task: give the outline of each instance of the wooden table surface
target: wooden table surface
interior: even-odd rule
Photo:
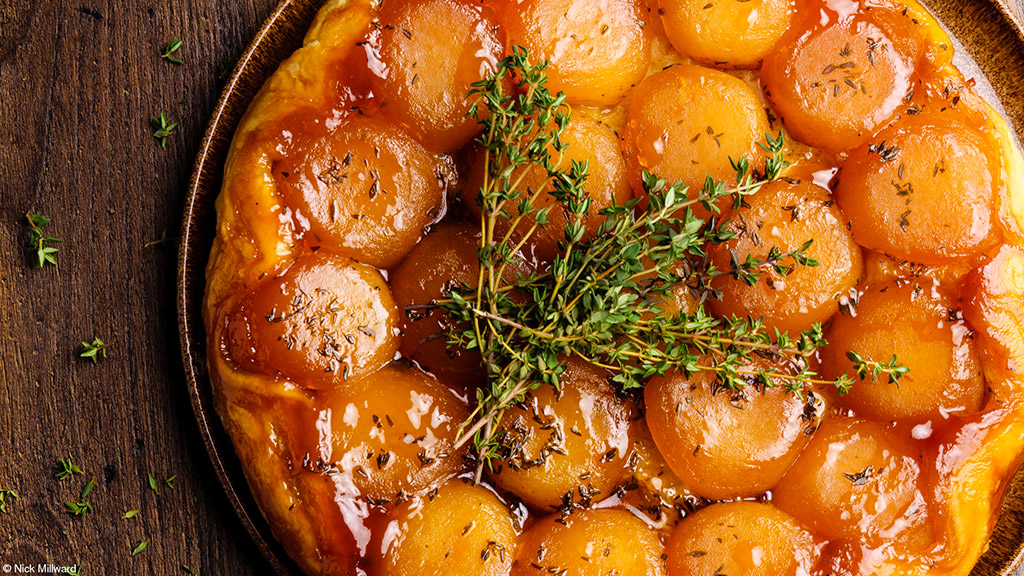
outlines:
[[[0,355],[0,488],[16,489],[19,497],[6,503],[8,514],[0,514],[0,566],[24,564],[82,565],[82,574],[188,574],[183,564],[204,575],[256,575],[270,573],[224,497],[199,438],[184,385],[174,303],[176,241],[187,182],[200,139],[225,77],[276,0],[166,0],[158,3],[127,0],[2,0],[0,7]],[[25,243],[28,238],[27,212],[53,218],[45,233],[62,239],[57,267],[33,268]],[[151,136],[149,119],[162,111],[181,124],[162,149]],[[95,364],[78,357],[80,342],[97,336],[110,343],[108,357]],[[79,519],[66,513],[64,502],[76,502],[89,479],[96,483],[88,499],[95,511]],[[159,58],[163,46],[174,37],[183,39],[181,66]],[[56,461],[70,457],[85,473],[61,480],[54,479]],[[157,479],[159,493],[149,488],[147,474]],[[149,546],[134,557],[131,551],[144,540]],[[1007,0],[1021,17],[1021,0]],[[126,510],[140,510],[133,518],[123,519]],[[174,475],[173,490],[163,481]],[[171,240],[150,245],[165,235]]]

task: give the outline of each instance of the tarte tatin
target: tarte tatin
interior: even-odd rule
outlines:
[[[311,575],[748,575],[968,574],[986,548],[1006,488],[1024,453],[1024,165],[1007,125],[954,66],[952,40],[915,0],[330,0],[321,8],[302,45],[263,85],[234,135],[217,204],[217,233],[208,265],[204,310],[216,404],[257,502],[276,536],[302,570]],[[693,207],[691,216],[728,231],[703,256],[719,268],[801,249],[817,264],[769,270],[753,281],[722,273],[702,293],[689,284],[670,290],[663,313],[763,320],[764,331],[796,335],[818,325],[827,344],[796,368],[766,353],[744,360],[756,374],[811,370],[821,380],[848,379],[848,393],[815,384],[796,390],[751,378],[748,386],[725,386],[713,371],[667,370],[644,379],[642,390],[622,390],[608,369],[579,356],[558,358],[559,387],[538,384],[502,414],[503,439],[516,442],[517,457],[481,466],[479,450],[456,439],[474,419],[479,389],[489,381],[479,353],[450,344],[451,322],[434,304],[481,276],[481,183],[488,177],[479,139],[487,114],[467,96],[516,52],[547,64],[545,86],[571,113],[561,133],[566,159],[585,164],[589,216],[577,216],[542,189],[548,175],[539,167],[522,170],[520,184],[553,209],[501,274],[511,282],[549,266],[566,248],[562,230],[577,226],[582,243],[602,237],[601,209],[647,205],[651,174],[695,193],[711,181],[734,182],[737,159],[746,158],[757,177],[772,155],[765,136],[782,133],[787,167],[743,201]],[[524,71],[494,82],[499,93],[523,90]]]

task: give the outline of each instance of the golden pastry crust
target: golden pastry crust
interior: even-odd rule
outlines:
[[[279,66],[251,103],[236,132],[225,165],[224,184],[217,201],[217,233],[208,263],[204,313],[209,345],[209,365],[218,412],[234,444],[251,489],[272,531],[307,574],[354,574],[372,536],[363,530],[380,512],[354,497],[343,479],[310,457],[302,438],[318,435],[318,394],[287,378],[242,367],[228,353],[228,331],[238,303],[265,278],[282,274],[312,243],[294,223],[275,168],[295,135],[304,130],[315,135],[328,120],[324,112],[351,105],[337,87],[360,80],[352,70],[365,68],[367,50],[362,39],[373,30],[377,7],[371,0],[331,0],[319,11],[301,47]],[[941,431],[924,459],[936,462],[934,490],[927,505],[933,528],[932,540],[941,550],[928,574],[967,575],[985,547],[1009,481],[1024,456],[1024,350],[1019,303],[1024,301],[1024,164],[1008,126],[952,64],[952,43],[932,17],[913,0],[906,1],[903,16],[914,21],[916,73],[921,80],[904,110],[927,98],[955,103],[996,153],[999,197],[996,210],[1003,243],[999,250],[928,272],[963,285],[964,316],[976,331],[982,366],[991,392],[983,408]],[[643,37],[650,35],[649,77],[667,65],[690,62],[672,49],[661,23],[644,9],[653,19]],[[846,156],[830,139],[826,153],[789,140],[788,157],[794,160],[793,172],[819,162],[835,164]],[[615,129],[628,132],[629,96],[612,107],[590,108],[585,101],[576,108]],[[889,559],[886,569],[895,574],[924,574],[919,554]],[[866,266],[865,278],[884,277],[885,258],[879,267]],[[871,133],[898,120],[903,112],[897,111],[871,128]],[[641,474],[645,488],[656,493],[663,484]],[[734,74],[756,88],[756,76],[750,73]],[[679,491],[674,485],[662,500],[673,501]],[[380,262],[389,268],[399,260],[390,256]],[[751,89],[759,102],[765,102],[760,90]],[[655,449],[652,462],[662,461]],[[358,257],[341,249],[341,256]]]

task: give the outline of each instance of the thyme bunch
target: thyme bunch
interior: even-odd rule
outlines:
[[[526,393],[546,384],[558,388],[565,357],[576,356],[612,372],[612,379],[621,390],[639,389],[649,377],[675,370],[689,375],[710,370],[728,388],[781,385],[800,395],[810,384],[832,384],[842,394],[853,382],[845,375],[834,381],[819,380],[805,359],[826,344],[820,324],[796,336],[767,331],[758,318],[710,318],[702,305],[707,298],[719,296],[711,281],[725,274],[751,285],[768,269],[785,276],[798,266],[818,266],[807,253],[813,240],[786,254],[773,247],[765,259],[732,255],[728,269],[718,269],[708,256],[708,248],[736,237],[721,218],[720,204],[728,200],[737,207],[764,184],[780,177],[786,165],[782,133],[760,145],[768,157],[760,171],[753,170],[747,159],[732,160],[736,179],[728,184],[708,178],[698,191],[645,172],[643,178],[644,197],[598,211],[602,221],[594,236],[586,239],[584,223],[592,204],[584,189],[589,168],[586,162],[563,162],[567,144],[560,138],[572,114],[563,94],[552,95],[545,86],[547,62],[532,63],[525,49],[516,47],[487,78],[474,84],[468,96],[473,102],[468,113],[484,127],[477,141],[484,153],[485,176],[477,201],[481,208],[478,282],[455,287],[444,298],[424,307],[441,307],[451,319],[446,335],[449,345],[481,352],[489,380],[478,390],[475,409],[460,430],[457,447],[472,440],[478,460],[477,481],[492,459],[508,456],[500,423],[505,411],[522,401]],[[549,267],[508,281],[505,268],[517,260],[530,237],[547,223],[551,209],[564,210],[567,222],[557,256]],[[664,305],[673,289],[683,285],[699,301],[695,311],[664,314]],[[788,361],[794,369],[786,373],[748,368],[753,355]],[[525,172],[540,167],[547,179],[534,187],[524,186]],[[539,196],[550,192],[558,203],[537,209]],[[517,88],[512,95],[504,92],[506,78],[512,78]],[[706,220],[694,215],[698,205],[712,215]]]

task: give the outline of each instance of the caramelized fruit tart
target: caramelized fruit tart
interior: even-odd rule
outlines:
[[[217,205],[218,225],[207,272],[204,311],[216,404],[262,512],[294,561],[309,575],[600,575],[967,574],[986,548],[1005,489],[1024,453],[1024,195],[1020,156],[1007,125],[952,64],[953,44],[933,18],[913,0],[426,0],[328,0],[300,47],[263,85],[234,136]]]

